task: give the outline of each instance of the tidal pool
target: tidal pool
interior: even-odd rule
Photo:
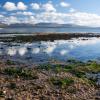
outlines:
[[[92,60],[99,60],[100,58],[100,38],[92,37],[94,38],[74,38],[70,40],[61,40],[49,41],[45,41],[29,42],[20,43],[14,42],[15,43],[9,42],[0,42],[0,54],[2,59],[9,59],[17,61],[20,61],[28,63],[43,63],[48,62],[53,59],[60,61],[64,61],[65,62],[69,59],[75,59],[83,61]]]

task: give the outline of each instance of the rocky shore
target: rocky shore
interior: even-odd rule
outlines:
[[[0,41],[9,42],[16,42],[14,41],[21,42],[26,42],[41,41],[47,41],[62,40],[66,40],[74,38],[84,37],[88,38],[93,37],[100,37],[100,34],[98,33],[32,33],[34,34],[30,33],[32,34],[28,33],[30,34],[18,33],[12,33],[14,34],[10,33],[0,33],[1,34],[0,39]]]
[[[89,61],[85,63],[83,62],[77,61],[72,59],[67,61],[66,64],[62,64],[54,62],[48,64],[36,65],[29,66],[24,64],[19,63],[17,64],[14,62],[9,60],[3,61],[1,59],[0,64],[0,100],[99,100],[100,98],[100,85],[98,84],[97,83],[96,77],[94,78],[90,77],[90,73],[99,73],[100,71],[100,64],[94,61]],[[88,72],[88,76],[87,74]]]

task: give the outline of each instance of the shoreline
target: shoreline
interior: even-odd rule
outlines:
[[[21,34],[17,33],[12,33],[14,34],[7,33],[9,34],[2,33],[2,35],[0,37],[0,41],[11,42],[20,41],[21,42],[25,42],[40,41],[47,41],[62,40],[66,40],[74,38],[78,38],[82,37],[87,38],[95,37],[99,38],[100,36],[100,34],[96,33],[38,33],[30,34],[26,34],[22,33],[24,34],[20,33]]]
[[[100,33],[92,32],[35,32],[31,33],[27,32],[29,33],[19,32],[12,32],[14,33],[8,32],[9,33],[4,32],[0,32],[1,36],[3,34],[21,34],[19,35],[23,34],[36,35],[43,35],[56,34],[85,34],[89,35],[87,34],[96,35],[94,34],[99,35]]]

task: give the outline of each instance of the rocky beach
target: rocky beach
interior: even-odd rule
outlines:
[[[71,59],[64,63],[64,64],[60,62],[54,61],[50,62],[52,63],[45,64],[31,65],[31,66],[9,60],[4,61],[0,60],[0,100],[60,100],[99,100],[100,98],[99,92],[100,82],[99,84],[100,80],[96,80],[99,79],[96,75],[97,74],[100,72],[100,64],[94,61],[89,61],[86,63],[81,62],[73,59]],[[89,75],[92,74],[94,75]]]

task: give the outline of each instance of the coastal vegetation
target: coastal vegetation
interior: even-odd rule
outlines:
[[[17,76],[25,79],[34,79],[38,78],[36,75],[36,73],[29,69],[24,69],[20,67],[8,67],[10,68],[5,68],[3,72],[8,75],[12,76],[17,77]]]
[[[1,61],[0,64],[0,96],[1,100],[6,99],[15,100],[19,100],[23,98],[26,98],[30,100],[36,99],[43,100],[54,100],[55,97],[57,100],[60,98],[63,100],[83,100],[92,98],[92,99],[99,98],[96,94],[99,91],[98,77],[91,77],[95,74],[95,75],[100,73],[100,64],[95,61],[93,61],[83,62],[72,59],[68,59],[65,64],[55,64],[51,63],[45,64],[41,64],[37,66],[34,65],[33,67],[28,66],[24,65],[19,65],[12,61],[8,60],[5,62]],[[93,75],[92,76],[88,76],[91,75]]]

